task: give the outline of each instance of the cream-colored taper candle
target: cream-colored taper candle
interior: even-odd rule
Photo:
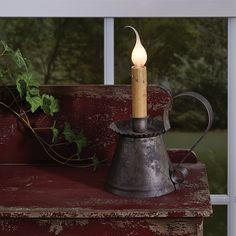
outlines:
[[[131,70],[132,80],[131,86],[132,90],[132,118],[146,118],[147,116],[147,71],[145,66],[144,66],[147,60],[147,54],[145,48],[142,46],[138,32],[132,27],[130,26],[126,26],[133,29],[136,35],[136,43],[134,49],[133,49],[131,58],[134,65],[133,65]]]
[[[131,84],[132,90],[132,117],[135,118],[143,118],[147,117],[147,77],[146,68],[145,66],[141,67],[133,66],[132,69],[132,86]]]

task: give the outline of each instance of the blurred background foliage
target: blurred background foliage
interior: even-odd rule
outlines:
[[[124,25],[132,25],[139,31],[143,44],[147,51],[148,55],[147,67],[149,84],[158,84],[169,88],[173,94],[188,90],[199,92],[209,99],[214,109],[214,121],[213,128],[224,129],[228,126],[226,112],[227,98],[227,19],[221,18],[137,18],[117,18],[115,22],[115,84],[130,84],[130,68],[131,64],[130,57],[135,41],[134,33],[128,29],[124,29]],[[103,52],[103,19],[57,18],[0,18],[0,39],[5,41],[15,49],[19,48],[26,57],[30,59],[35,76],[40,80],[41,84],[60,84],[103,83],[103,63],[104,59]],[[172,123],[178,129],[195,131],[205,125],[205,115],[200,106],[179,99],[174,104]]]
[[[138,29],[143,44],[147,51],[148,57],[147,65],[148,71],[148,82],[161,85],[170,89],[173,95],[185,91],[193,91],[198,92],[205,96],[211,103],[214,109],[214,121],[213,128],[225,129],[227,126],[227,32],[227,19],[221,18],[191,18],[143,19],[122,19],[115,20],[115,79],[116,83],[130,83],[130,56],[135,42],[135,38],[132,31],[122,28],[126,25],[131,25]],[[205,115],[201,112],[202,108],[188,100],[182,101],[180,99],[175,101],[174,111],[172,121],[173,127],[195,131],[205,125],[204,119]]]
[[[34,74],[39,80],[41,84],[69,84],[92,83],[103,83],[103,19],[90,19],[60,18],[1,18],[0,23],[0,39],[6,41],[8,45],[15,49],[19,48],[27,59],[28,58],[31,62]]]
[[[227,18],[116,18],[115,23],[115,84],[130,84],[130,68],[132,64],[130,58],[135,41],[135,34],[129,29],[123,29],[127,25],[132,25],[138,30],[143,44],[146,49],[148,56],[147,66],[148,70],[148,83],[161,85],[169,89],[174,95],[184,91],[191,91],[199,92],[209,100],[214,110],[214,118],[213,129],[227,129]],[[103,19],[98,18],[0,18],[0,39],[5,41],[14,49],[19,48],[32,65],[33,72],[41,84],[68,85],[87,83],[103,84],[103,77],[104,49],[103,42],[104,36]],[[198,132],[206,127],[206,112],[200,103],[182,98],[174,101],[171,117],[172,130],[191,131]]]

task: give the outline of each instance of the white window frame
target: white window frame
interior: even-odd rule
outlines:
[[[0,17],[100,17],[104,18],[104,84],[114,84],[114,18],[117,17],[228,17],[228,190],[227,194],[211,194],[211,200],[213,205],[227,205],[228,209],[228,219],[227,236],[236,236],[236,157],[233,156],[236,155],[236,137],[236,0],[144,0],[54,0],[23,0],[19,1],[13,0],[0,0]]]
[[[14,17],[19,16],[26,17],[30,16],[39,17],[114,17],[187,17],[231,17],[236,16],[236,0],[19,0],[0,0],[0,16],[12,16]]]

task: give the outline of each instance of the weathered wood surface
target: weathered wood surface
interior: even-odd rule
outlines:
[[[87,148],[84,149],[82,156],[86,157],[96,153],[98,157],[108,159],[112,158],[116,142],[117,135],[110,130],[109,126],[113,121],[123,119],[129,119],[131,116],[131,91],[130,86],[115,86],[93,85],[83,85],[79,86],[54,86],[42,87],[45,92],[55,95],[59,100],[61,111],[57,116],[59,123],[63,123],[66,119],[71,123],[74,129],[79,130],[83,129],[89,143]],[[52,162],[44,152],[41,147],[33,137],[31,133],[25,128],[17,118],[6,110],[0,107],[0,152],[1,154],[0,163],[48,163]],[[150,117],[162,116],[164,107],[171,99],[169,92],[157,86],[149,86],[148,90],[148,113]],[[42,114],[38,113],[30,117],[36,127],[48,126],[51,123],[46,119],[42,119]],[[0,87],[0,98],[6,101],[9,97],[7,90]],[[170,154],[171,157],[178,155],[178,151]],[[180,151],[180,157],[182,156]]]
[[[63,167],[54,165],[31,135],[15,117],[0,107],[0,231],[0,235],[6,236],[27,235],[37,236],[58,235],[64,236],[81,235],[106,236],[124,235],[133,236],[137,235],[178,236],[202,236],[203,218],[212,215],[206,172],[204,165],[197,162],[194,152],[184,165],[190,169],[190,174],[178,190],[168,195],[156,198],[142,199],[124,198],[105,192],[103,188],[107,174],[108,166],[101,166],[96,173],[89,169],[79,169]],[[56,116],[60,122],[68,120],[77,131],[82,128],[89,141],[89,146],[83,151],[83,157],[95,153],[100,157],[111,160],[113,154],[117,137],[109,128],[110,123],[116,120],[130,118],[131,110],[131,95],[130,86],[85,86],[47,87],[43,89],[59,98],[62,112]],[[162,116],[163,110],[166,105],[171,99],[170,93],[162,89],[154,86],[149,88],[148,107],[150,116]],[[178,161],[186,154],[187,150],[176,149],[168,151],[172,162]],[[30,117],[36,127],[49,124],[49,120],[45,120],[40,124],[42,114],[38,113]],[[7,99],[6,93],[0,88],[1,99]]]
[[[68,236],[77,235],[83,236],[87,235],[102,236],[106,235],[115,236],[121,235],[172,236],[203,236],[203,217],[209,217],[212,213],[212,208],[210,202],[205,166],[201,163],[193,164],[183,164],[190,170],[190,174],[181,186],[181,188],[170,194],[160,197],[144,199],[135,199],[116,196],[103,190],[108,167],[100,167],[97,172],[92,172],[92,170],[76,169],[54,166],[36,165],[0,165],[0,235],[8,236],[23,235],[41,236],[54,235]]]
[[[202,236],[203,229],[202,228],[202,219],[198,218],[180,218],[178,219],[174,218],[168,219],[164,218],[160,219],[111,219],[70,219],[66,220],[58,219],[25,219],[21,221],[17,219],[12,219],[0,220],[0,235],[9,236],[29,235],[32,236],[47,236],[51,235],[68,236],[140,236]]]
[[[103,188],[107,174],[108,166],[100,167],[96,173],[91,170],[75,169],[55,166],[17,165],[0,165],[0,217],[13,218],[20,218],[24,217],[29,218],[97,218],[116,217],[121,218],[128,217],[132,218],[155,217],[207,217],[211,215],[212,211],[209,194],[206,172],[204,165],[200,163],[195,164],[184,164],[191,171],[185,182],[181,185],[180,189],[170,194],[161,197],[142,199],[123,198],[104,191]]]
[[[68,120],[76,130],[83,130],[89,142],[88,148],[84,149],[83,156],[89,156],[95,153],[102,158],[111,158],[116,142],[116,135],[109,129],[109,125],[115,120],[124,119],[129,119],[131,116],[131,91],[130,86],[115,86],[83,85],[81,86],[52,86],[44,87],[43,90],[57,97],[59,100],[61,111],[57,116],[59,123],[63,123],[63,121]],[[11,114],[6,110],[0,107],[0,145],[1,155],[0,162],[13,162],[17,163],[24,162],[50,162],[50,160],[41,149],[37,142],[32,136],[22,125],[15,116]],[[154,116],[162,114],[163,107],[170,101],[170,96],[167,91],[156,86],[149,88],[149,98],[148,103],[149,111],[149,115]],[[35,126],[47,126],[49,121],[47,119],[40,123],[42,116],[39,112],[38,114],[31,116]],[[3,94],[1,92],[3,99],[7,99],[8,95],[6,90]]]

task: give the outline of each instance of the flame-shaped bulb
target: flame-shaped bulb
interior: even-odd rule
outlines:
[[[145,64],[147,60],[147,54],[145,49],[141,43],[141,41],[138,33],[136,29],[131,26],[127,26],[124,28],[130,28],[135,32],[136,38],[136,42],[134,48],[132,52],[131,59],[134,65],[138,67],[143,67]]]

